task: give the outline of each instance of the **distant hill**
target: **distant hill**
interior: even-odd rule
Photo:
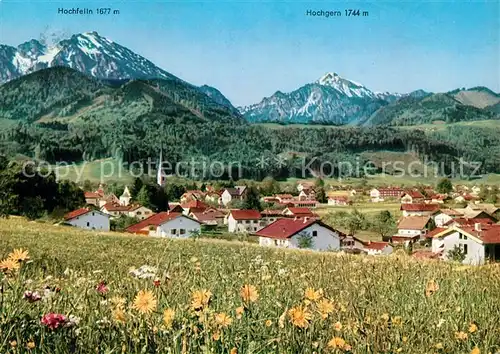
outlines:
[[[29,122],[48,122],[56,120],[66,122],[89,119],[102,120],[119,120],[136,117],[151,112],[190,119],[210,120],[232,122],[243,122],[242,117],[233,109],[225,105],[221,105],[197,88],[181,80],[158,79],[148,80],[129,80],[119,81],[99,80],[66,67],[56,67],[41,70],[6,83],[0,87],[0,119],[8,119]]]
[[[500,119],[500,116],[491,110],[485,109],[490,103],[494,104],[496,100],[494,93],[476,89],[458,90],[446,93],[410,94],[390,104],[380,108],[368,119],[362,122],[363,125],[395,125],[399,126],[423,124],[436,122],[449,123],[468,121],[496,119]]]

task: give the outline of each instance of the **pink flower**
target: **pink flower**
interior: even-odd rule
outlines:
[[[109,288],[107,286],[105,281],[101,281],[96,287],[97,292],[102,295],[105,295],[109,290]]]
[[[153,282],[153,283],[155,287],[159,287],[161,284],[161,283],[160,279],[156,278]]]
[[[65,315],[52,313],[47,313],[49,314],[44,315],[41,320],[41,323],[47,327],[53,330],[63,326],[67,323],[67,319]]]
[[[32,303],[32,302],[36,302],[40,300],[41,300],[41,295],[36,291],[34,292],[26,290],[23,295],[23,299],[24,299]]]

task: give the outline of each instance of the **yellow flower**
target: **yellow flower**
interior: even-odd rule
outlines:
[[[126,301],[124,298],[117,296],[115,296],[110,299],[110,303],[116,307],[117,308],[123,308],[125,305]]]
[[[167,329],[171,329],[175,315],[175,311],[167,308],[167,309],[164,310],[163,317],[163,322]]]
[[[236,311],[236,317],[237,319],[241,319],[243,315],[244,311],[244,307],[239,306],[241,307],[236,308],[235,313]]]
[[[26,346],[28,350],[31,350],[35,348],[35,346],[36,346],[34,341],[30,341],[28,342],[27,342]]]
[[[268,327],[270,327],[272,325],[272,321],[270,320],[266,320],[265,322],[265,326]]]
[[[18,249],[14,249],[14,251],[10,253],[9,252],[8,258],[17,262],[22,262],[30,259],[29,254],[27,250]]]
[[[316,291],[313,288],[309,287],[305,290],[305,291],[304,295],[305,299],[312,301],[316,301],[320,299],[322,295],[322,290],[320,289]]]
[[[221,332],[217,331],[213,334],[213,337],[212,335],[213,340],[218,341],[220,338],[220,333]]]
[[[401,316],[396,316],[392,318],[392,321],[391,319],[393,325],[397,326],[401,326],[402,324],[402,320]]]
[[[473,333],[477,331],[477,329],[478,329],[476,324],[475,323],[471,323],[469,327],[469,333]]]
[[[468,337],[467,333],[466,333],[462,331],[458,331],[460,332],[455,332],[455,338],[458,340],[467,340],[468,338]]]
[[[478,347],[474,347],[470,353],[471,354],[480,354],[480,349]]]
[[[433,280],[429,280],[426,286],[425,295],[427,297],[429,297],[439,290],[439,285]]]
[[[233,347],[230,352],[230,354],[237,354],[237,348]]]
[[[435,349],[436,349],[440,350],[444,348],[443,344],[440,342],[434,345]]]
[[[339,337],[334,337],[327,343],[327,347],[334,349],[344,349],[344,348],[346,344],[345,340]]]
[[[292,324],[297,327],[303,328],[307,328],[312,317],[311,313],[307,311],[308,310],[299,306],[297,307],[291,308],[288,312],[289,317]]]
[[[337,331],[341,331],[343,326],[342,325],[340,322],[336,322],[334,325],[334,329]]]
[[[142,290],[140,291],[139,291],[134,300],[133,306],[132,307],[138,311],[145,314],[153,312],[156,308],[157,302],[155,295],[151,291],[147,290]]]
[[[222,328],[226,328],[230,326],[232,322],[232,321],[231,317],[230,317],[224,313],[219,313],[215,315],[215,320],[216,324],[220,326]]]
[[[112,316],[115,321],[121,323],[125,323],[126,319],[126,317],[125,312],[124,312],[122,307],[116,307],[112,312]]]
[[[380,317],[383,321],[387,321],[386,322],[388,321],[390,317],[389,314],[385,313]]]
[[[194,291],[192,295],[192,299],[191,306],[193,310],[197,311],[201,310],[209,304],[212,293],[208,290],[200,290],[198,291]]]
[[[322,299],[318,302],[317,303],[317,308],[323,319],[325,319],[329,316],[328,315],[332,313],[334,309],[334,306],[332,302],[327,299]]]
[[[241,296],[244,302],[248,303],[251,302],[256,302],[259,297],[258,291],[257,290],[255,286],[246,284],[241,288],[240,293]]]
[[[11,342],[10,340],[10,344],[12,348],[15,348],[17,345],[17,341],[16,340],[12,340]]]
[[[19,263],[12,259],[8,258],[6,259],[1,261],[0,264],[0,270],[2,270],[4,272],[12,272],[18,270],[20,267]]]
[[[402,342],[405,343],[408,341],[408,337],[404,336],[402,338]]]

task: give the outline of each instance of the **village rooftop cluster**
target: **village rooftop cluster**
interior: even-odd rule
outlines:
[[[480,197],[481,187],[454,186],[450,193],[437,193],[431,186],[423,189],[395,187],[342,189],[330,187],[319,199],[314,182],[306,181],[297,184],[296,193],[279,193],[271,195],[258,195],[259,200],[268,207],[262,210],[234,208],[236,204],[243,202],[255,189],[242,185],[216,190],[212,185],[204,186],[204,190],[187,190],[177,202],[170,202],[168,211],[154,212],[148,208],[135,202],[134,197],[127,186],[120,197],[106,192],[102,184],[97,191],[85,191],[86,207],[67,213],[64,223],[84,229],[110,231],[110,221],[124,215],[137,221],[125,228],[125,232],[151,237],[188,238],[209,234],[244,235],[252,238],[262,247],[305,248],[320,251],[340,251],[373,255],[389,255],[399,246],[409,251],[416,257],[439,259],[452,259],[457,252],[462,263],[477,265],[500,260],[500,224],[497,224],[500,211],[494,204],[483,202]],[[362,199],[375,206],[390,202],[400,204],[400,216],[397,220],[395,232],[379,240],[367,240],[323,220],[326,210],[336,211],[356,205]],[[159,176],[157,183],[163,187],[169,181],[163,176]],[[461,206],[450,208],[449,203]]]

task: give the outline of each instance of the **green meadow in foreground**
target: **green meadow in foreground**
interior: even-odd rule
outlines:
[[[1,292],[0,296],[0,353],[310,353],[498,353],[500,349],[500,266],[473,267],[430,261],[417,261],[403,254],[381,257],[356,256],[339,253],[321,253],[268,249],[245,243],[199,239],[181,240],[156,239],[120,234],[86,232],[70,228],[12,218],[0,221]]]

